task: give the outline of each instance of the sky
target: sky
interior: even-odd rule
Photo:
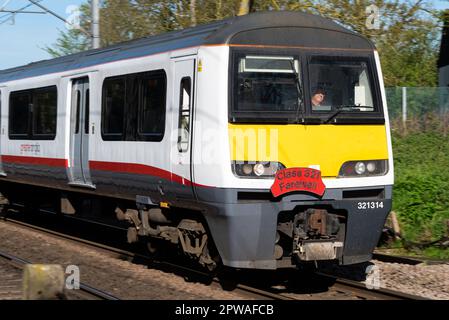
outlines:
[[[10,18],[10,14],[0,12],[0,70],[12,67],[26,64],[31,62],[52,58],[49,54],[41,48],[55,44],[59,34],[59,30],[66,30],[65,23],[50,14],[16,14],[14,24]],[[71,15],[70,10],[72,6],[78,6],[87,0],[41,0],[40,3],[64,18],[69,19]],[[0,9],[9,10],[17,10],[31,3],[27,0],[0,0]],[[449,9],[449,1],[432,0],[434,5],[437,9]],[[33,5],[25,9],[31,11],[43,11]]]
[[[13,25],[11,20],[3,22],[12,15],[0,12],[0,70],[29,63],[35,61],[52,58],[46,51],[41,48],[54,44],[59,34],[59,30],[66,30],[64,22],[49,14],[17,14]],[[85,3],[85,0],[42,0],[40,3],[67,20],[71,14],[66,12],[67,8]],[[10,0],[8,4],[6,0],[0,0],[0,9],[6,3],[5,10],[16,10],[29,4],[29,0]],[[26,9],[29,11],[43,11],[34,5]]]

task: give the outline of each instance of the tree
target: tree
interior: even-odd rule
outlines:
[[[438,14],[426,0],[257,0],[102,0],[101,5],[101,31],[102,45],[105,46],[127,40],[185,28],[243,14],[252,11],[277,10],[294,10],[307,12],[327,17],[356,32],[363,34],[375,43],[381,57],[386,86],[435,86],[437,78],[436,63],[438,48],[439,24]],[[54,46],[45,48],[54,57],[87,49],[91,40],[77,30],[70,30],[62,33]],[[367,23],[370,14],[366,8],[374,4],[379,10],[378,28],[368,28]],[[90,30],[89,1],[82,9],[81,21],[84,28]]]
[[[76,28],[70,28],[66,32],[59,30],[59,37],[56,41],[56,43],[51,46],[47,46],[43,48],[46,51],[52,56],[55,57],[63,56],[87,50],[90,46],[91,40],[82,32]],[[80,25],[86,30],[90,30],[90,5],[85,4],[80,7]]]
[[[239,16],[249,14],[252,10],[254,7],[254,1],[252,0],[241,0],[240,6],[238,14]]]

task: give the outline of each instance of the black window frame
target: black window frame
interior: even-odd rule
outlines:
[[[167,98],[167,75],[164,69],[159,69],[147,71],[120,75],[104,78],[102,87],[101,134],[103,141],[145,141],[158,142],[162,141],[165,135]],[[163,99],[162,114],[161,118],[163,122],[161,126],[162,131],[158,133],[147,133],[141,132],[140,127],[141,112],[143,107],[143,80],[163,78]],[[124,107],[123,128],[123,132],[119,134],[104,132],[104,126],[106,118],[106,95],[105,86],[109,80],[124,79],[125,87]]]
[[[84,130],[84,134],[89,134],[90,118],[90,88],[87,88],[85,91],[85,117]]]
[[[125,136],[126,130],[126,112],[127,106],[126,102],[127,86],[127,80],[125,75],[119,75],[121,76],[116,76],[105,78],[103,81],[102,87],[101,122],[101,133],[103,141],[123,141]],[[124,91],[125,95],[124,100],[123,110],[122,129],[122,133],[115,133],[105,132],[106,105],[107,101],[106,96],[106,89],[107,81],[111,81],[122,80],[123,78],[124,84]]]
[[[231,48],[230,53],[230,61],[228,71],[229,76],[228,101],[228,122],[236,124],[254,123],[271,124],[322,124],[334,111],[323,113],[312,112],[310,88],[309,66],[311,57],[320,56],[362,59],[366,59],[367,65],[369,69],[370,82],[373,86],[372,88],[373,102],[378,108],[378,112],[370,112],[370,115],[366,114],[358,114],[347,112],[341,112],[336,118],[332,119],[332,124],[385,124],[385,116],[384,111],[385,107],[382,99],[378,72],[375,63],[374,51],[359,51],[339,50],[298,48],[281,48],[277,49],[267,48],[260,48],[256,49],[249,47],[242,47],[240,48]],[[299,59],[300,71],[299,75],[301,80],[305,113],[301,114],[291,113],[286,112],[282,114],[270,112],[263,113],[263,117],[252,115],[246,116],[240,112],[236,111],[234,107],[236,98],[234,94],[237,80],[236,71],[238,67],[237,63],[239,58],[245,55],[279,55],[292,56]]]
[[[158,142],[162,141],[165,134],[166,115],[167,97],[167,77],[165,71],[162,69],[152,71],[143,73],[142,77],[139,81],[139,97],[137,109],[137,117],[136,121],[137,123],[136,130],[137,128],[136,137],[136,141],[149,141]],[[143,108],[143,101],[144,97],[143,90],[143,84],[141,81],[149,80],[150,79],[162,79],[163,81],[162,96],[161,101],[163,101],[163,105],[161,107],[162,111],[160,116],[163,120],[161,132],[157,133],[146,133],[141,131],[141,123]]]
[[[38,88],[33,90],[32,107],[32,116],[31,118],[32,124],[31,128],[33,140],[54,140],[56,136],[57,128],[57,110],[58,94],[56,86],[48,86],[50,87]],[[54,91],[51,89],[54,89],[56,104],[56,109],[54,110],[55,114],[55,121],[54,132],[50,133],[36,133],[37,127],[37,111],[35,110],[37,103],[36,104],[37,99],[36,95],[40,93],[45,92]]]
[[[344,60],[349,58],[355,61],[361,61],[365,62],[368,69],[368,75],[372,92],[373,105],[376,111],[368,112],[361,112],[341,111],[336,117],[332,119],[332,124],[385,124],[384,108],[382,100],[377,70],[373,53],[353,52],[345,52],[313,51],[307,53],[305,61],[307,66],[305,70],[306,74],[306,91],[305,93],[307,106],[306,109],[306,116],[307,122],[320,123],[327,120],[336,110],[333,109],[327,112],[319,111],[312,111],[311,100],[312,97],[310,83],[310,72],[311,60],[314,58],[338,58]]]
[[[230,123],[265,123],[284,124],[296,122],[297,111],[286,111],[282,112],[264,111],[259,112],[249,111],[235,111],[236,99],[237,99],[234,93],[238,84],[237,80],[238,60],[244,56],[250,55],[285,56],[291,56],[299,61],[299,75],[301,84],[304,84],[304,70],[303,57],[300,51],[288,49],[280,49],[276,50],[270,49],[258,49],[249,48],[245,49],[231,49],[231,55],[229,67],[229,94],[228,119]],[[303,89],[303,100],[304,98],[304,87]]]
[[[30,131],[30,119],[31,111],[30,113],[32,97],[30,90],[23,90],[19,91],[14,91],[9,94],[9,103],[8,126],[8,134],[10,140],[31,140]],[[14,123],[15,123],[16,112],[12,111],[18,107],[12,104],[18,96],[27,96],[28,102],[28,106],[26,114],[26,130],[25,131],[18,134],[14,127],[15,127]],[[23,118],[21,122],[25,122]],[[13,131],[14,128],[14,133]]]
[[[75,119],[75,127],[74,132],[75,134],[79,134],[80,118],[81,100],[81,91],[80,89],[76,89],[75,93],[76,95],[75,104],[76,102]]]
[[[180,88],[179,94],[179,98],[178,127],[178,134],[177,145],[179,153],[186,153],[190,148],[190,143],[191,121],[193,100],[192,93],[193,90],[192,85],[193,81],[191,76],[186,76],[181,79],[179,84]],[[189,90],[189,107],[187,111],[187,115],[184,114],[186,110],[183,110],[183,104],[182,106],[184,94],[183,87],[184,81],[187,81]],[[188,117],[188,130],[187,128],[188,133],[187,146],[185,149],[182,146],[183,141],[182,140],[182,132],[183,128],[182,127],[183,123],[182,122],[184,117]]]
[[[58,122],[58,98],[59,94],[57,85],[53,85],[49,86],[30,89],[14,91],[10,92],[8,99],[9,108],[8,121],[8,136],[10,140],[55,140],[57,134]],[[45,134],[35,133],[37,125],[36,124],[36,120],[37,114],[34,109],[36,104],[36,93],[44,91],[49,91],[52,90],[56,93],[55,98],[55,111],[54,115],[55,119],[54,133]],[[12,101],[15,95],[27,95],[29,100],[28,107],[27,124],[26,133],[12,133],[13,123],[13,117],[14,115]]]

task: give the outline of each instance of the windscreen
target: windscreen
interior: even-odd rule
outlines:
[[[327,112],[340,109],[346,111],[355,112],[372,113],[378,111],[373,101],[373,92],[371,75],[367,61],[362,59],[345,57],[311,57],[309,64],[309,76],[311,108],[312,112]]]
[[[311,54],[303,52],[288,51],[284,54],[272,54],[272,49],[269,53],[256,53],[234,52],[232,57],[230,122],[293,123],[319,123],[324,124],[331,123],[335,124],[352,123],[384,123],[384,119],[375,71],[372,66],[372,56],[357,56],[352,54],[340,55],[331,54],[325,55]]]
[[[264,55],[238,55],[236,63],[236,80],[234,90],[234,111],[241,113],[286,113],[291,113],[298,109],[298,91],[296,85],[296,76],[299,72],[299,60],[292,56]]]

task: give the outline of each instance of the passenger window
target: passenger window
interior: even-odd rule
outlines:
[[[85,95],[86,95],[85,98],[85,134],[89,134],[89,122],[90,104],[90,89],[87,89]]]
[[[9,124],[9,135],[10,139],[21,139],[28,138],[29,134],[29,125],[30,105],[31,101],[30,92],[19,92],[11,93],[10,96]]]
[[[102,130],[103,140],[144,141],[162,141],[165,130],[165,119],[167,80],[165,70],[154,70],[156,71],[145,72],[123,75],[119,77],[109,78],[105,79],[103,87]]]
[[[141,86],[141,97],[139,100],[138,125],[138,135],[145,140],[156,141],[161,141],[165,130],[165,112],[166,90],[166,80],[164,72],[157,71],[149,73],[142,77]]]
[[[80,115],[81,101],[81,95],[80,90],[76,90],[76,110],[75,127],[75,134],[78,134],[79,132],[79,124],[80,118],[79,120]]]
[[[10,110],[9,115],[9,138],[13,140],[27,139],[38,140],[54,140],[56,135],[57,117],[57,86],[46,87],[30,90],[11,93],[9,101]]]
[[[122,140],[124,132],[125,102],[125,97],[126,87],[125,76],[120,78],[113,78],[105,80],[103,88],[103,103],[102,126],[102,132],[105,140]]]
[[[42,136],[46,137],[39,137],[42,139],[53,139],[56,134],[57,112],[57,90],[55,86],[54,87],[35,90],[33,96],[33,135]]]
[[[186,152],[189,148],[189,141],[190,121],[191,99],[191,77],[186,77],[181,80],[180,89],[179,115],[178,134],[178,148],[179,152]]]

